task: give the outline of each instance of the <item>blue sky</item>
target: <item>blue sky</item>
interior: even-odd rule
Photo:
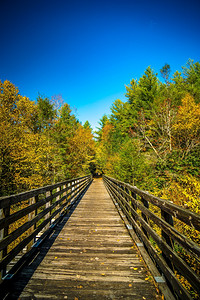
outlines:
[[[39,93],[50,98],[54,95],[61,94],[63,99],[74,109],[79,120],[83,123],[88,120],[94,128],[104,113],[109,113],[109,109],[113,102],[118,98],[125,101],[125,85],[129,84],[132,78],[140,78],[149,64],[158,73],[165,63],[170,64],[172,71],[181,70],[181,66],[185,65],[188,59],[200,60],[200,0],[181,1],[113,0],[89,1],[67,0],[1,0],[0,11],[0,27],[1,31],[0,44],[0,77],[1,81],[9,80],[19,88],[21,94],[26,96],[35,101]]]

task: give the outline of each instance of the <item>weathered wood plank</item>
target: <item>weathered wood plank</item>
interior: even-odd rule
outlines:
[[[101,179],[97,179],[90,187],[74,212],[57,237],[54,243],[48,253],[42,261],[21,294],[20,299],[28,299],[28,297],[39,299],[75,299],[75,297],[79,299],[149,299],[159,299],[159,295],[149,272],[146,268],[141,256],[131,238],[105,188]],[[12,297],[20,295],[16,294],[24,283],[25,278],[34,268],[34,261],[24,271],[19,282],[15,284],[15,290]]]

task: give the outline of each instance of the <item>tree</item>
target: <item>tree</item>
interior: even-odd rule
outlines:
[[[138,81],[134,79],[132,79],[130,83],[130,85],[124,87],[126,87],[126,92],[125,96],[128,98],[128,102],[131,104],[136,105],[137,100],[139,96],[139,92]]]
[[[91,125],[88,120],[84,123],[83,127],[86,128],[84,129],[89,128],[92,132],[92,128]]]
[[[187,90],[194,98],[199,104],[200,100],[200,63],[198,62],[194,63],[194,61],[190,59],[189,59],[185,67],[183,67],[183,73],[185,77],[186,86]]]
[[[6,80],[3,84],[0,80],[0,195],[9,194],[14,190],[14,183],[13,174],[14,170],[13,155],[16,147],[16,143],[18,139],[19,133],[19,127],[17,121],[17,104],[19,100],[19,92],[17,88],[10,82]]]
[[[176,119],[176,121],[173,127],[174,133],[174,142],[177,147],[183,151],[183,153],[182,158],[186,155],[196,147],[200,145],[200,104],[196,104],[193,97],[192,96],[188,94],[185,98],[182,99],[182,105],[179,107],[178,112]]]
[[[113,104],[111,107],[110,123],[113,125],[116,131],[118,130],[118,131],[121,136],[125,136],[128,132],[129,129],[132,125],[132,120],[133,122],[132,115],[129,113],[131,112],[131,108],[130,104],[126,102],[126,103],[123,102],[119,99],[117,99]]]
[[[79,123],[77,130],[76,130],[74,135],[70,141],[69,140],[70,157],[70,161],[69,163],[72,177],[82,175],[88,174],[90,170],[90,166],[94,161],[95,147],[95,143],[93,137],[93,136],[89,127],[85,128],[80,124]]]
[[[139,81],[140,95],[141,105],[145,110],[145,108],[149,109],[151,107],[151,103],[153,103],[157,95],[158,87],[158,80],[156,76],[150,66],[146,69],[146,70],[144,74],[140,79]]]
[[[169,79],[170,73],[171,71],[170,66],[169,64],[165,64],[160,71],[161,72],[161,76],[164,78],[166,85],[169,85]]]
[[[139,141],[132,138],[133,139],[128,139],[121,145],[121,149],[119,153],[118,154],[118,159],[113,167],[113,176],[118,179],[129,183],[133,185],[139,185],[139,186],[143,185],[145,180],[144,178],[147,174],[147,165],[145,161],[144,155],[141,154],[140,149],[140,145]]]
[[[99,123],[100,127],[96,128],[99,130],[95,131],[97,141],[101,141],[103,132],[103,129],[106,124],[108,120],[108,117],[105,113],[101,119],[100,119]]]
[[[185,80],[181,72],[177,71],[173,74],[172,81],[172,82],[169,87],[171,100],[173,105],[176,107],[180,105],[181,105],[181,101],[183,97],[184,98],[187,93],[186,85]]]
[[[70,165],[71,161],[70,154],[70,141],[73,137],[79,124],[74,114],[73,115],[69,104],[64,103],[60,109],[58,113],[59,116],[55,123],[54,127],[52,128],[51,135],[51,140],[55,143],[56,147],[55,146],[54,152],[53,167],[55,176],[54,177],[54,181],[59,181],[64,180],[71,177]]]
[[[53,124],[53,121],[56,115],[56,112],[54,108],[54,104],[50,102],[50,99],[46,97],[44,99],[43,97],[39,95],[37,99],[38,115],[38,127],[40,131],[48,130]]]
[[[145,70],[145,71],[144,75],[140,78],[138,82],[136,81],[138,80],[132,80],[130,86],[126,86],[127,94],[126,92],[126,97],[128,97],[128,102],[132,105],[134,109],[133,112],[134,116],[136,116],[138,111],[142,109],[150,116],[149,112],[152,108],[153,103],[156,97],[157,97],[158,89],[158,80],[156,76],[150,66]]]

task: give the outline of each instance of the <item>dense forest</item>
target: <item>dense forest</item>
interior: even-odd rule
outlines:
[[[39,95],[35,102],[30,100],[26,97],[21,96],[17,88],[10,81],[5,81],[4,83],[0,82],[0,196],[7,195],[39,187],[49,184],[61,181],[88,173],[90,169],[90,165],[94,161],[95,147],[92,131],[88,122],[82,126],[75,116],[72,112],[69,105],[64,103],[60,96],[55,96],[50,99]]]
[[[100,126],[97,132],[96,159],[98,168],[105,173],[113,177],[137,186],[151,192],[160,197],[171,199],[177,204],[182,205],[196,212],[200,212],[200,171],[200,63],[189,60],[186,65],[182,68],[182,72],[176,71],[172,76],[169,65],[166,63],[160,71],[160,78],[162,75],[163,81],[158,80],[158,76],[150,66],[145,70],[144,74],[139,80],[133,79],[126,87],[126,93],[127,101],[123,102],[119,99],[114,102],[111,108],[111,112],[110,116],[104,115],[99,122]]]
[[[139,80],[133,79],[126,87],[126,102],[117,99],[112,105],[110,115],[104,115],[99,122],[99,127],[94,134],[88,121],[83,125],[78,121],[68,104],[64,102],[60,96],[49,98],[39,95],[35,102],[28,98],[20,95],[17,87],[9,81],[0,82],[0,196],[6,195],[34,188],[91,172],[96,168],[97,172],[104,173],[142,188],[162,197],[176,199],[177,203],[199,212],[199,203],[200,185],[199,181],[200,151],[200,63],[189,60],[180,73],[176,71],[172,76],[168,64],[164,65],[158,76],[150,66],[145,71],[143,76]],[[162,75],[163,81],[158,80]]]

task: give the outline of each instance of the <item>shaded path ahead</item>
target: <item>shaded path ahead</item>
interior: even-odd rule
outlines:
[[[88,299],[133,299],[140,300],[160,299],[146,269],[143,261],[127,231],[110,197],[107,192],[101,179],[95,179],[71,216],[64,226],[46,255],[36,270],[21,294],[19,299]],[[24,272],[22,278],[27,277],[35,263],[33,261]],[[15,287],[15,291],[19,290],[20,286],[20,279]]]

